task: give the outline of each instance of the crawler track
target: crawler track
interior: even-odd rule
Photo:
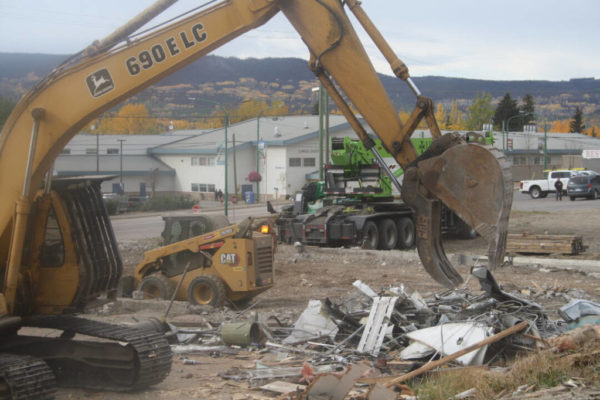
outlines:
[[[162,381],[170,373],[172,354],[169,346],[163,335],[153,332],[99,322],[71,316],[37,316],[24,320],[24,326],[30,327],[55,329],[64,331],[60,338],[22,337],[14,350],[23,354],[32,354],[41,358],[46,358],[47,363],[53,370],[59,386],[74,387],[113,391],[126,391],[142,389]],[[106,340],[79,341],[70,339],[77,334]],[[47,350],[51,345],[55,350]]]
[[[0,400],[8,400],[13,399],[26,400],[30,399],[43,400],[52,399],[56,390],[56,384],[53,372],[44,361],[30,356],[0,353]]]

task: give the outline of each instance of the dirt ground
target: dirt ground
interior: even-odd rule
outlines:
[[[377,251],[353,249],[308,248],[300,255],[293,246],[279,246],[275,261],[275,287],[257,297],[258,304],[252,309],[263,316],[275,315],[284,322],[292,323],[311,299],[342,298],[354,291],[352,283],[359,278],[374,289],[403,284],[411,291],[418,290],[423,297],[428,298],[445,290],[428,277],[420,265],[416,251]],[[60,388],[56,399],[254,399],[263,399],[276,396],[253,388],[245,381],[222,380],[217,374],[233,368],[254,368],[256,359],[266,363],[276,361],[271,354],[240,350],[231,355],[222,354],[218,357],[191,355],[186,356],[198,362],[193,365],[183,364],[183,357],[175,355],[171,373],[165,381],[143,392],[131,393],[105,393]],[[545,307],[551,319],[557,319],[556,310],[573,298],[585,298],[600,302],[600,274],[587,274],[550,268],[544,265],[506,266],[495,272],[495,277],[505,290],[518,292]],[[578,211],[555,213],[512,211],[509,233],[581,234],[586,249],[583,254],[576,256],[551,256],[563,258],[600,260],[600,212]],[[190,314],[185,304],[179,304],[171,315],[172,321],[203,322],[208,321],[217,325],[225,319],[236,318],[235,312],[220,310],[203,310],[199,313]],[[158,316],[163,305],[154,306],[139,311],[113,309],[108,312],[91,314],[91,318],[106,318],[116,322],[132,322],[154,314]],[[448,240],[443,244],[448,254],[484,255],[486,246],[484,240],[478,238],[473,240]],[[132,270],[150,242],[124,248],[123,256],[127,269]],[[474,291],[480,290],[477,281],[471,280],[468,287]],[[468,267],[456,267],[464,278],[468,275]],[[294,365],[303,365],[301,359]]]

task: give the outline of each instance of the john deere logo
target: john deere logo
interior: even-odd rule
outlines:
[[[86,79],[86,83],[91,94],[95,98],[96,98],[114,89],[114,83],[108,69],[104,68],[97,71],[90,75]]]

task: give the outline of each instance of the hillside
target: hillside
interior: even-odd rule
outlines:
[[[193,98],[205,98],[219,101],[229,105],[234,105],[248,98],[268,100],[283,100],[290,105],[291,112],[311,110],[311,88],[317,85],[317,81],[307,67],[307,61],[296,58],[243,59],[207,56],[184,68],[137,95],[129,101],[143,102],[154,112],[158,112],[162,115],[184,115],[194,110]],[[576,105],[581,106],[588,120],[600,120],[600,80],[591,78],[562,81],[497,81],[428,76],[413,78],[424,94],[443,104],[448,104],[455,99],[463,110],[480,91],[490,93],[497,102],[507,91],[514,99],[520,99],[527,93],[533,94],[536,104],[536,111],[552,119],[569,118]],[[69,56],[59,55],[0,53],[0,97],[16,99],[53,68]],[[380,75],[383,83],[398,108],[409,110],[414,106],[414,98],[403,82],[391,76]]]

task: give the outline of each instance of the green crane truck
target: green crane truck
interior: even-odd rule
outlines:
[[[364,147],[361,141],[347,137],[331,139],[331,164],[324,165],[324,181],[307,183],[294,197],[293,204],[283,207],[278,220],[278,232],[280,241],[288,243],[299,242],[310,245],[331,246],[359,246],[372,249],[407,249],[413,247],[415,242],[415,223],[412,209],[394,198],[400,197],[394,192],[391,180],[376,162],[373,153]],[[450,210],[443,208],[443,233],[466,239],[475,237],[477,233]],[[395,176],[398,177],[404,173],[392,157],[385,149],[379,140],[375,140],[375,147]],[[420,155],[432,144],[432,138],[416,138],[411,140]],[[471,132],[466,135],[471,140],[493,144],[493,137],[487,137]]]

